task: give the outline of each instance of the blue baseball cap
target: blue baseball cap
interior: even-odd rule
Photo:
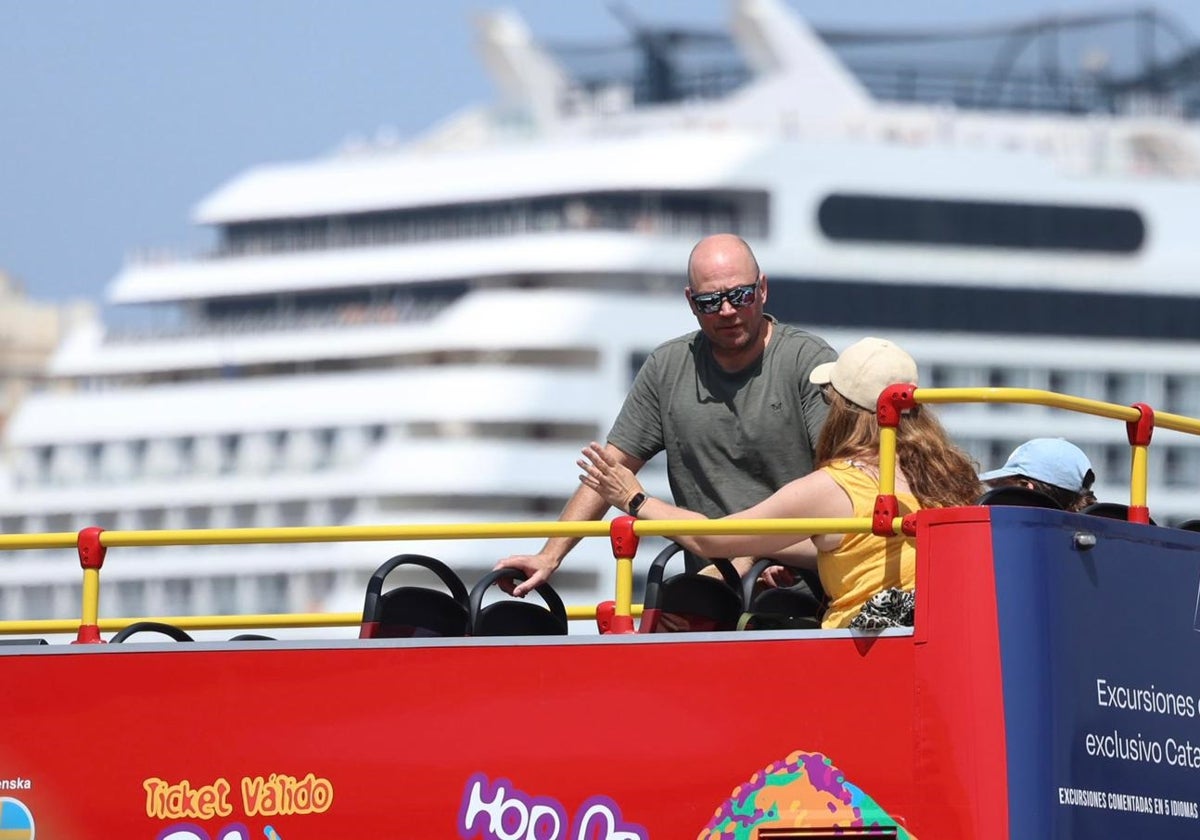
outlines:
[[[1095,477],[1089,459],[1079,447],[1062,438],[1038,438],[1027,441],[1016,448],[1001,468],[982,473],[979,477],[984,482],[1012,476],[1022,476],[1040,481],[1072,492],[1079,493],[1090,489]]]

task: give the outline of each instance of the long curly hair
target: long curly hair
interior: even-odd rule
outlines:
[[[946,507],[974,504],[984,490],[978,479],[978,466],[952,442],[934,414],[925,407],[918,407],[902,416],[898,427],[896,448],[898,468],[921,507]],[[837,460],[854,459],[878,465],[880,431],[875,413],[852,404],[832,387],[826,387],[830,408],[815,449],[818,468]]]

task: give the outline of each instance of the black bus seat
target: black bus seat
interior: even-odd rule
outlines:
[[[824,608],[824,591],[815,572],[802,569],[791,570],[802,579],[796,586],[763,588],[758,593],[753,592],[758,579],[764,570],[778,562],[768,558],[759,558],[742,580],[744,609],[738,621],[738,629],[744,630],[789,629],[819,629]]]
[[[443,562],[424,555],[402,554],[391,557],[376,569],[368,581],[359,638],[461,637],[467,635],[469,599],[467,589],[459,577]],[[400,586],[383,593],[383,583],[388,574],[402,566],[417,566],[433,571],[449,591],[416,586]]]
[[[982,505],[1040,507],[1059,510],[1063,510],[1062,505],[1049,495],[1039,490],[1018,485],[1005,485],[990,489],[980,496],[975,504]]]
[[[151,632],[163,634],[178,642],[193,642],[193,638],[183,629],[167,623],[152,621],[139,621],[131,624],[121,629],[110,639],[110,643],[122,643],[132,636],[144,632]]]
[[[485,606],[483,600],[486,590],[501,580],[525,581],[527,577],[517,569],[503,568],[489,572],[475,584],[470,593],[468,631],[471,636],[517,636],[526,635],[543,636],[564,635],[568,634],[568,619],[563,601],[547,582],[534,589],[544,602],[545,606],[517,598],[496,601]]]
[[[743,607],[740,580],[732,564],[727,560],[711,561],[721,573],[722,579],[687,571],[664,580],[665,566],[671,557],[683,549],[680,545],[672,542],[655,557],[648,569],[643,613],[638,629],[638,633],[669,632],[661,623],[663,613],[670,613],[687,621],[689,631],[730,631],[736,629]]]
[[[1084,514],[1117,520],[1128,521],[1129,506],[1124,504],[1112,502],[1097,502],[1082,509],[1080,512]],[[1151,518],[1148,524],[1153,525],[1158,524]]]

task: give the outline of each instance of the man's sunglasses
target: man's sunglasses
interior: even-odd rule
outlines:
[[[691,294],[690,298],[699,313],[708,315],[718,313],[721,309],[724,301],[728,301],[733,308],[742,308],[752,303],[756,296],[758,281],[754,283],[735,287],[726,291],[702,294]]]

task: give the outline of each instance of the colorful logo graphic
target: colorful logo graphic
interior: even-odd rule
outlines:
[[[758,828],[844,828],[895,827],[900,840],[916,840],[859,788],[850,783],[832,761],[819,753],[794,752],[782,761],[772,763],[733,791],[732,797],[718,808],[709,824],[700,832],[698,840],[751,840]]]
[[[551,797],[530,795],[516,788],[509,780],[501,778],[492,782],[485,774],[476,773],[468,780],[460,807],[458,833],[465,840],[562,840],[572,838],[595,840],[647,840],[648,834],[643,826],[625,821],[617,804],[607,796],[597,795],[586,800],[572,817],[561,802]]]
[[[0,796],[0,838],[7,840],[34,840],[35,834],[35,826],[32,814],[28,807],[21,801],[12,797]]]
[[[240,823],[228,825],[220,829],[214,834],[210,835],[203,827],[193,823],[180,823],[167,828],[159,834],[156,840],[253,840],[253,836],[248,828]],[[266,840],[284,840],[273,827],[268,825],[263,830],[263,834]]]

